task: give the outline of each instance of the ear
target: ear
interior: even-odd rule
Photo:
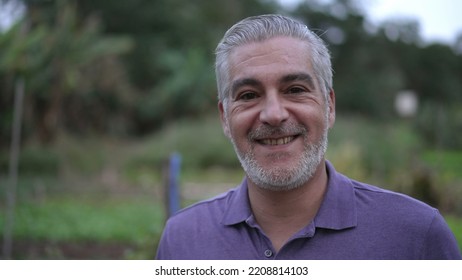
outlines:
[[[335,93],[333,89],[331,89],[329,93],[329,114],[329,128],[332,128],[335,122],[336,115],[335,108]]]
[[[226,137],[231,138],[231,136],[229,126],[226,115],[225,114],[224,105],[220,100],[218,103],[218,107],[220,114],[220,118],[222,126],[223,131]]]

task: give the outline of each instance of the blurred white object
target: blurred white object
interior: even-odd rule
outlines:
[[[417,112],[418,106],[418,99],[417,94],[413,91],[409,90],[405,90],[398,93],[395,99],[395,109],[399,116],[404,117],[406,118],[415,116]]]

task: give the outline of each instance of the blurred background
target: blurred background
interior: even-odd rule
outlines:
[[[181,207],[215,195],[239,184],[243,175],[231,145],[223,135],[218,118],[215,80],[213,67],[215,46],[229,27],[244,17],[266,13],[282,13],[302,20],[328,43],[332,53],[337,104],[337,121],[330,134],[328,156],[338,170],[352,178],[408,194],[440,209],[462,246],[462,30],[449,32],[450,37],[426,36],[426,27],[419,18],[393,13],[379,17],[379,1],[331,0],[289,1],[255,0],[142,0],[120,1],[89,0],[0,0],[0,225],[3,257],[17,259],[153,259],[166,217],[165,164],[174,151],[181,156],[181,172],[177,174]],[[450,21],[449,13],[458,9],[448,6],[452,1],[418,1],[412,9],[418,10],[430,3],[446,6],[440,17]]]

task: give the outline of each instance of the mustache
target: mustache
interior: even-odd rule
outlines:
[[[248,135],[249,140],[255,140],[274,137],[280,137],[294,135],[306,135],[308,131],[306,127],[302,125],[295,123],[288,123],[277,127],[272,126],[265,124],[263,124],[252,130],[250,132]]]

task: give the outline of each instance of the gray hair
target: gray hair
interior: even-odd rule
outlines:
[[[229,77],[229,67],[228,62],[229,56],[234,48],[250,43],[257,42],[261,42],[274,37],[284,36],[301,39],[307,43],[307,47],[311,51],[313,68],[317,79],[319,83],[323,82],[324,86],[320,88],[324,93],[326,97],[332,88],[332,69],[329,51],[321,38],[313,32],[309,30],[307,26],[302,23],[287,17],[279,15],[261,15],[247,18],[237,23],[228,30],[216,48],[216,60],[215,67],[219,101],[227,104],[230,84]]]

